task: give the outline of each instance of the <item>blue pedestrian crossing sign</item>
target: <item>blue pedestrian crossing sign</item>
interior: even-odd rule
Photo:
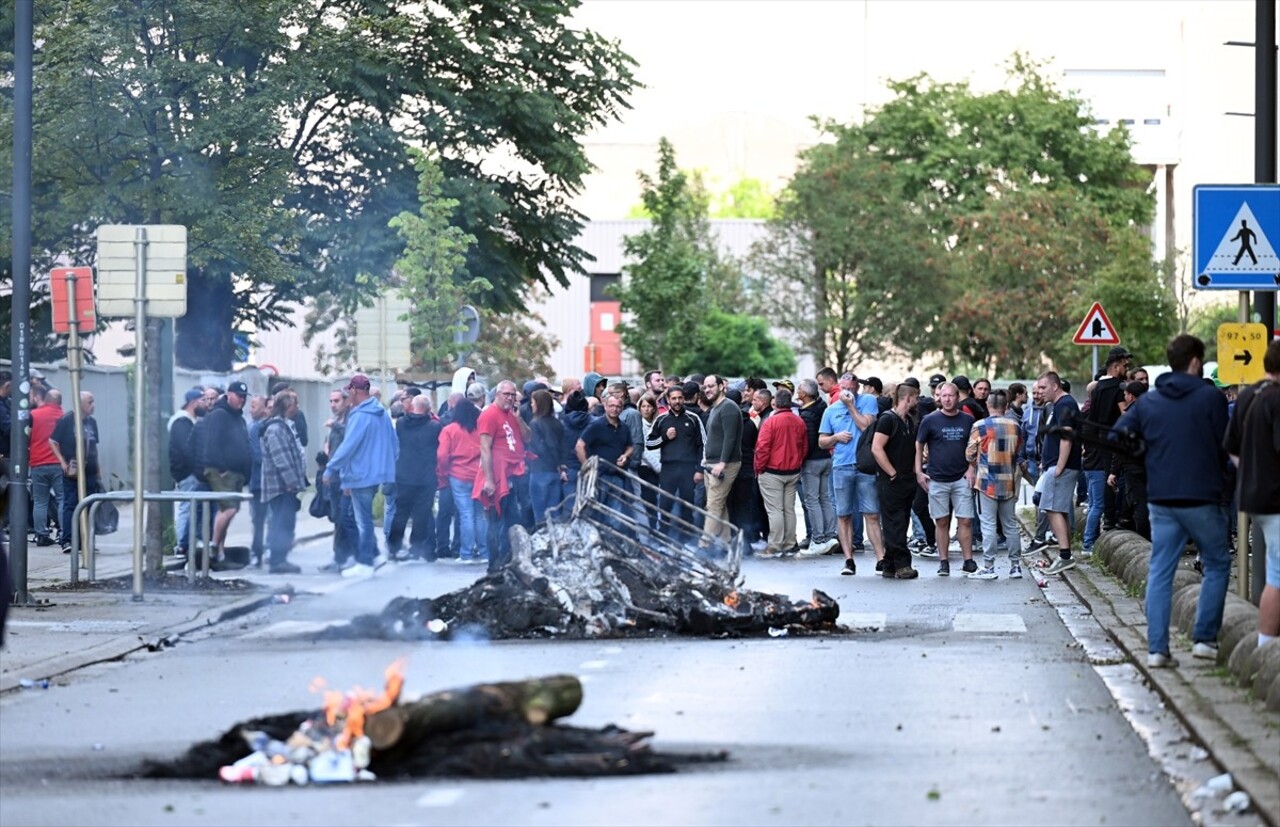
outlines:
[[[1192,283],[1197,289],[1255,291],[1280,290],[1280,260],[1276,245],[1280,243],[1280,186],[1272,184],[1256,185],[1196,185],[1193,191],[1193,224],[1192,255],[1195,268]]]

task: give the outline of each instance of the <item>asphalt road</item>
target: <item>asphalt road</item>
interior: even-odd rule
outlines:
[[[299,632],[381,607],[395,594],[432,595],[466,584],[480,569],[443,564],[388,567],[371,581],[352,583],[315,573],[293,579],[298,589],[315,591],[188,638],[172,649],[82,670],[48,691],[16,693],[0,700],[0,824],[13,825],[120,824],[849,824],[1192,824],[1176,788],[1129,722],[1079,643],[1033,580],[984,582],[934,576],[935,564],[922,561],[920,580],[891,582],[872,576],[861,555],[859,577],[839,577],[839,558],[746,562],[747,587],[805,598],[815,586],[837,598],[850,634],[741,640],[661,639],[586,642],[534,641],[425,643],[314,642]],[[317,705],[307,686],[318,675],[334,686],[380,686],[384,666],[401,654],[409,657],[406,694],[568,671],[583,678],[586,698],[572,723],[655,731],[655,745],[666,750],[728,749],[732,760],[671,775],[593,780],[451,781],[275,789],[226,787],[216,782],[125,781],[115,777],[144,758],[172,756],[244,719]],[[320,543],[298,558],[322,558]],[[1055,601],[1064,599],[1066,587],[1050,585]]]

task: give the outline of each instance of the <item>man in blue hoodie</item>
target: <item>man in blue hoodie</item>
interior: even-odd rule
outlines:
[[[327,483],[339,474],[344,495],[350,497],[358,533],[356,564],[342,571],[343,577],[366,577],[372,575],[378,551],[373,516],[373,499],[380,485],[395,482],[398,442],[389,414],[372,395],[369,378],[361,374],[355,374],[347,386],[350,408],[347,415],[345,436],[341,444],[327,462],[324,477]]]
[[[1219,504],[1223,492],[1226,455],[1222,446],[1228,420],[1225,396],[1203,380],[1204,342],[1185,333],[1172,340],[1165,351],[1171,371],[1158,378],[1154,389],[1139,398],[1116,423],[1116,429],[1141,436],[1146,442],[1145,464],[1148,480],[1148,507],[1151,521],[1152,547],[1146,593],[1146,614],[1148,618],[1148,667],[1159,668],[1178,665],[1170,653],[1169,630],[1174,574],[1188,538],[1193,540],[1200,554],[1204,575],[1200,590],[1193,634],[1193,658],[1217,659],[1217,639],[1222,622],[1230,565],[1226,528]]]

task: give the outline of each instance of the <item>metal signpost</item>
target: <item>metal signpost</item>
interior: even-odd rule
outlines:
[[[103,317],[134,315],[136,336],[134,436],[134,473],[133,600],[142,600],[145,473],[145,336],[147,316],[180,317],[186,313],[186,272],[187,228],[179,225],[101,225],[98,229],[98,306]]]
[[[94,304],[92,269],[87,267],[72,268],[55,268],[50,275],[54,333],[68,333],[68,363],[71,385],[71,400],[74,422],[75,455],[81,468],[85,465],[85,450],[83,412],[80,402],[82,369],[83,365],[80,327],[84,324],[91,331],[96,323]],[[87,495],[86,473],[76,473],[77,499],[84,500]],[[80,566],[88,563],[87,549],[78,548]],[[87,536],[87,525],[82,514],[79,537]]]
[[[1086,314],[1073,338],[1073,343],[1079,345],[1093,345],[1092,362],[1092,376],[1096,376],[1098,369],[1098,347],[1102,345],[1114,346],[1120,344],[1120,339],[1099,301],[1094,303]]]

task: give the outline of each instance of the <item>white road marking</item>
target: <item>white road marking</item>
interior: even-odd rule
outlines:
[[[415,803],[418,807],[431,808],[447,807],[452,806],[460,800],[465,793],[465,789],[454,787],[447,787],[429,790],[418,798]]]
[[[863,631],[880,631],[886,627],[887,613],[866,612],[842,613],[839,618],[839,622],[851,629]]]
[[[1021,615],[1012,613],[995,614],[962,612],[956,614],[953,620],[953,630],[957,632],[970,633],[1025,633],[1027,629]]]
[[[604,659],[600,659],[596,660],[590,660],[582,662],[579,668],[584,669],[598,670],[604,668],[608,665],[609,661]]]

